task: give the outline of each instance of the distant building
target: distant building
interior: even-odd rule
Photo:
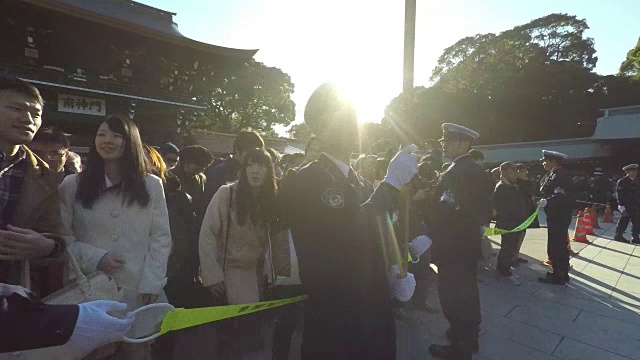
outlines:
[[[57,125],[74,136],[74,145],[86,146],[91,143],[94,129],[107,115],[114,114],[131,116],[141,129],[146,141],[156,143],[173,140],[188,122],[200,114],[204,109],[205,99],[197,97],[200,88],[252,58],[258,50],[239,50],[199,42],[182,35],[173,21],[173,13],[148,6],[129,0],[2,0],[0,73],[14,75],[33,83],[40,89],[46,102],[44,120],[48,124]]]
[[[632,106],[618,108],[602,109],[602,115],[597,121],[596,128],[592,137],[557,140],[480,146],[474,147],[485,154],[485,163],[492,165],[505,161],[528,162],[539,162],[542,149],[559,151],[565,153],[569,156],[574,168],[583,168],[591,172],[596,166],[604,168],[605,172],[619,172],[622,166],[634,162],[640,162],[640,106]]]

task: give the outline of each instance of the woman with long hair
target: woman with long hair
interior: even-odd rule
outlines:
[[[270,251],[279,252],[286,249],[271,243],[271,229],[275,228],[276,180],[272,161],[266,150],[254,149],[247,152],[240,170],[239,181],[221,187],[216,193],[208,207],[201,230],[199,242],[202,284],[209,289],[214,296],[220,297],[226,294],[226,301],[230,304],[241,304],[254,303],[261,300],[264,275],[274,278],[274,265],[271,260],[277,257],[266,256]],[[243,321],[242,332],[246,339],[233,341],[243,348],[230,350],[239,359],[259,359],[262,346],[259,333],[260,329],[259,323],[250,325]],[[288,248],[285,255],[288,259]]]
[[[163,291],[171,242],[168,216],[162,182],[157,176],[151,175],[138,129],[133,122],[124,118],[110,117],[99,125],[83,173],[67,176],[60,186],[62,222],[71,236],[70,249],[85,274],[101,271],[113,276],[122,291],[130,312],[141,306],[166,300]],[[148,345],[127,347],[119,358],[148,358]],[[133,335],[137,333],[134,326]]]

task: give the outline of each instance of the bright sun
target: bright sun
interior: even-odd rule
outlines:
[[[384,116],[384,112],[385,108],[388,104],[400,91],[395,84],[376,84],[369,79],[362,77],[357,77],[349,76],[335,81],[345,94],[356,106],[358,117],[358,121],[363,124],[372,122],[379,123]]]

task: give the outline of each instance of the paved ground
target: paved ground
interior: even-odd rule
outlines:
[[[522,359],[564,359],[569,360],[640,359],[640,246],[615,242],[610,240],[613,236],[613,224],[601,224],[604,229],[596,230],[597,236],[589,236],[590,245],[572,243],[574,251],[580,251],[572,260],[571,283],[567,286],[556,286],[539,284],[536,279],[550,269],[540,264],[546,257],[546,228],[528,230],[522,251],[530,263],[515,270],[523,284],[515,286],[497,280],[493,264],[485,265],[479,276],[483,318],[480,354],[475,359],[507,360]],[[429,359],[428,346],[434,342],[444,342],[443,334],[448,325],[441,313],[428,314],[404,310],[398,325],[398,360]],[[429,298],[432,303],[437,304],[437,295],[434,288]],[[495,249],[499,249],[499,237],[495,237],[492,244]]]
[[[515,286],[499,281],[495,274],[495,262],[484,265],[479,275],[483,322],[480,352],[474,359],[479,360],[607,360],[640,359],[640,246],[611,241],[614,224],[600,224],[603,228],[596,231],[597,236],[589,236],[590,245],[572,242],[573,250],[580,253],[572,259],[571,283],[566,286],[543,285],[537,282],[537,278],[550,269],[540,263],[546,258],[546,228],[528,230],[522,251],[523,255],[530,263],[515,270],[523,285]],[[428,353],[428,346],[432,343],[445,343],[444,333],[448,325],[441,312],[427,313],[403,309],[398,315],[398,360],[431,359]],[[290,359],[299,359],[299,350],[301,335],[296,332]],[[437,308],[438,301],[434,276],[428,301]],[[499,250],[500,238],[495,236],[492,240],[495,251]],[[544,224],[544,213],[540,220]]]

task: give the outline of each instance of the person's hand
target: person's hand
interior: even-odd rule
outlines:
[[[141,302],[143,306],[146,305],[152,304],[156,302],[158,298],[158,295],[152,294],[145,294],[147,293],[139,295],[141,296]]]
[[[98,263],[97,269],[106,273],[111,273],[122,267],[125,263],[125,261],[122,257],[118,256],[111,255],[110,253],[106,253]]]
[[[218,283],[208,287],[208,288],[210,292],[214,297],[218,297],[224,295],[226,288],[224,283],[223,281]]]
[[[124,319],[120,319],[116,317],[109,315],[110,312],[124,312],[127,308],[126,304],[113,301],[101,300],[79,304],[79,313],[74,330],[69,340],[65,346],[76,355],[85,355],[94,349],[107,344],[121,340],[131,327],[135,319],[135,316],[128,316]]]
[[[417,154],[411,152],[418,150],[417,146],[412,144],[399,151],[390,162],[386,175],[383,181],[400,190],[405,185],[418,173],[418,158]]]
[[[53,250],[55,246],[54,240],[50,239],[39,233],[30,229],[26,229],[13,226],[7,224],[7,230],[0,230],[0,260],[7,260],[12,261],[29,259],[48,256]]]
[[[410,243],[408,245],[409,251],[413,259],[414,258],[419,258],[423,254],[431,247],[432,243],[432,239],[425,235],[421,235],[416,238]]]
[[[398,278],[393,285],[393,293],[395,298],[402,302],[405,302],[410,300],[414,293],[416,285],[416,281],[414,275],[411,273],[407,273],[405,278]]]
[[[543,199],[545,198],[542,199],[537,202],[537,206],[541,208],[545,208],[547,205],[547,199]]]
[[[626,210],[627,209],[623,206],[619,205],[618,208],[618,209],[620,213],[624,213]]]

